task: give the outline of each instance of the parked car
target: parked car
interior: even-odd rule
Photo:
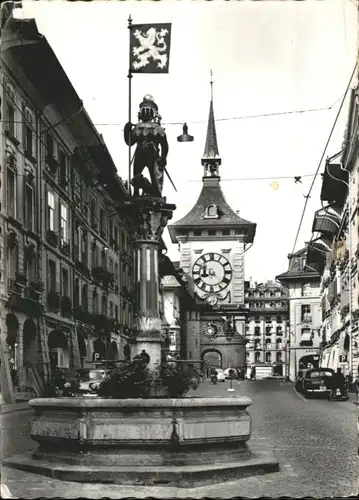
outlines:
[[[328,378],[334,376],[334,370],[329,368],[313,368],[305,371],[302,381],[302,391],[304,395],[314,394],[329,395],[330,389],[328,382]]]
[[[76,372],[77,379],[79,380],[79,393],[84,396],[96,396],[100,384],[106,377],[110,371],[109,369],[105,369],[78,369]]]

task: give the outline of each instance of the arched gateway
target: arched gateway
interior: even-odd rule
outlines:
[[[222,354],[219,350],[211,348],[212,349],[207,349],[202,352],[201,356],[201,360],[206,362],[207,366],[215,367],[218,368],[222,368],[223,362]]]

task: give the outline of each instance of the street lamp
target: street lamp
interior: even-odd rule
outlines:
[[[179,136],[177,137],[177,141],[180,142],[192,142],[194,139],[194,137],[188,134],[188,127],[186,123],[184,123],[183,126],[183,133]]]

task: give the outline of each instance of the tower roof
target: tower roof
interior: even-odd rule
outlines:
[[[246,242],[253,242],[256,228],[256,224],[240,217],[228,204],[224,196],[220,186],[218,177],[208,177],[203,179],[203,187],[197,201],[189,213],[177,222],[168,226],[172,242],[176,242],[176,236],[179,230],[205,228],[222,229],[231,228],[247,232]],[[208,213],[209,207],[214,207],[216,215],[210,217]]]
[[[213,101],[213,96],[210,102],[210,107],[208,121],[206,141],[205,146],[204,153],[202,159],[202,165],[210,163],[215,161],[219,166],[221,163],[221,159],[219,154],[214,116]]]

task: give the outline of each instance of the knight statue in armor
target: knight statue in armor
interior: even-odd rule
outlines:
[[[146,95],[140,105],[138,116],[139,122],[135,125],[129,122],[125,125],[124,132],[124,137],[125,141],[128,146],[137,144],[134,156],[133,165],[133,172],[134,176],[130,183],[134,186],[133,196],[139,196],[139,190],[142,189],[142,194],[157,197],[162,197],[163,178],[165,169],[167,163],[168,145],[166,134],[164,129],[161,125],[161,117],[158,113],[158,108],[151,95]],[[141,174],[146,166],[150,176],[151,182]]]

